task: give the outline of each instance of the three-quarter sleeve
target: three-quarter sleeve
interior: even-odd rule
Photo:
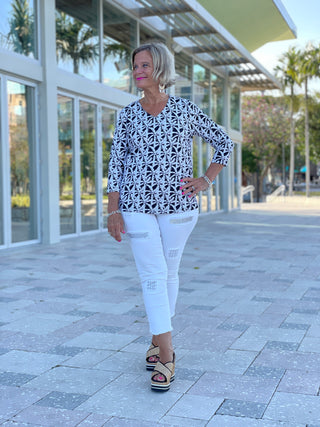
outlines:
[[[194,134],[199,136],[202,138],[212,146],[213,146],[215,150],[213,158],[211,163],[217,163],[221,164],[225,166],[227,165],[234,145],[232,141],[225,131],[210,118],[196,105],[190,102],[189,105],[190,114],[190,118],[192,125]]]
[[[120,191],[120,185],[124,170],[126,156],[127,156],[128,145],[127,134],[127,123],[125,109],[123,109],[120,113],[118,118],[113,140],[111,149],[109,165],[108,170],[108,176],[107,193]]]

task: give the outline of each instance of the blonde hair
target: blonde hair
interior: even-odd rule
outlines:
[[[175,83],[175,73],[174,56],[169,50],[166,45],[160,42],[149,42],[141,45],[132,52],[132,65],[133,65],[136,54],[143,51],[149,51],[151,55],[153,62],[154,69],[153,76],[154,80],[159,80],[159,84],[167,88],[171,86]]]

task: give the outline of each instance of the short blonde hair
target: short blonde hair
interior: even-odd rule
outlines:
[[[159,84],[167,88],[171,86],[175,83],[175,72],[174,57],[166,45],[160,42],[149,42],[141,45],[132,52],[132,65],[133,65],[136,54],[143,51],[149,51],[152,57],[154,69],[153,76],[154,80],[159,80]]]

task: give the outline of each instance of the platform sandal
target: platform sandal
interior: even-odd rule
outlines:
[[[172,362],[168,362],[164,364],[161,362],[159,360],[154,369],[151,379],[151,389],[157,391],[169,391],[171,382],[174,381],[175,375],[175,353],[173,353],[173,358]],[[158,378],[156,378],[157,376],[158,374]]]
[[[159,352],[160,351],[159,346],[155,346],[152,342],[146,354],[146,370],[150,370],[150,371],[154,370],[155,367],[157,363],[160,359]],[[153,358],[155,360],[149,360]]]

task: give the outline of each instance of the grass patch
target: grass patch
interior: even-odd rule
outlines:
[[[311,192],[310,190],[310,197],[320,197],[320,191],[313,191]],[[296,196],[304,196],[307,194],[303,191],[295,191],[292,193]]]

